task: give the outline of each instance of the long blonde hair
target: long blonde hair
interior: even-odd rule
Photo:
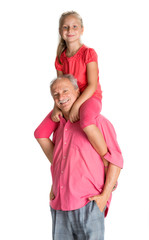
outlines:
[[[81,17],[77,12],[73,11],[67,11],[69,12],[64,12],[61,16],[59,20],[59,32],[60,32],[63,22],[65,18],[66,17],[70,15],[74,15],[76,17],[80,20],[81,26],[83,29],[83,21]],[[66,48],[67,47],[66,44],[65,40],[60,36],[59,43],[57,49],[57,55],[59,63],[62,64],[60,60],[60,57],[62,53]]]

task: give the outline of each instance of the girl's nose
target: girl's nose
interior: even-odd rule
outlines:
[[[71,32],[72,28],[71,30],[71,27],[68,27],[68,32]]]

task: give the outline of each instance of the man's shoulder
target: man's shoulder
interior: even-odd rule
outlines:
[[[105,118],[102,114],[98,114],[96,118],[96,121],[99,122],[106,121],[107,120],[106,117]]]
[[[101,114],[99,114],[96,118],[96,122],[97,126],[102,124],[106,125],[104,124],[108,125],[112,125],[112,123],[108,120],[110,119],[108,119],[104,116]]]

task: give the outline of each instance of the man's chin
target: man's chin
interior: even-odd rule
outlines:
[[[61,107],[61,110],[63,114],[65,114],[69,115],[70,111],[72,107],[72,104],[70,107],[70,103],[69,105]]]
[[[66,107],[61,108],[62,113],[69,113],[71,108],[66,106]]]
[[[67,102],[67,103],[63,105],[60,105],[58,106],[64,115],[64,113],[68,114],[69,113],[71,109],[73,104],[71,102]]]

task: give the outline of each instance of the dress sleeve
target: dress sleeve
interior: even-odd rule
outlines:
[[[116,133],[114,128],[110,121],[105,118],[103,118],[102,121],[98,121],[100,122],[101,131],[103,135],[106,142],[108,148],[108,152],[107,153],[104,157],[106,160],[117,166],[121,168],[123,168],[123,158],[122,153],[118,144],[117,139]]]
[[[56,57],[55,62],[55,66],[56,70],[61,71],[63,71],[63,65],[60,64],[58,58],[59,57]]]
[[[87,64],[91,62],[97,62],[98,61],[98,57],[97,54],[94,49],[90,48],[89,47],[86,51],[85,58],[85,63]]]
[[[35,139],[36,138],[49,138],[51,135],[57,128],[59,124],[59,123],[52,121],[51,117],[52,111],[45,117],[45,118],[41,123],[36,129],[34,132]]]

